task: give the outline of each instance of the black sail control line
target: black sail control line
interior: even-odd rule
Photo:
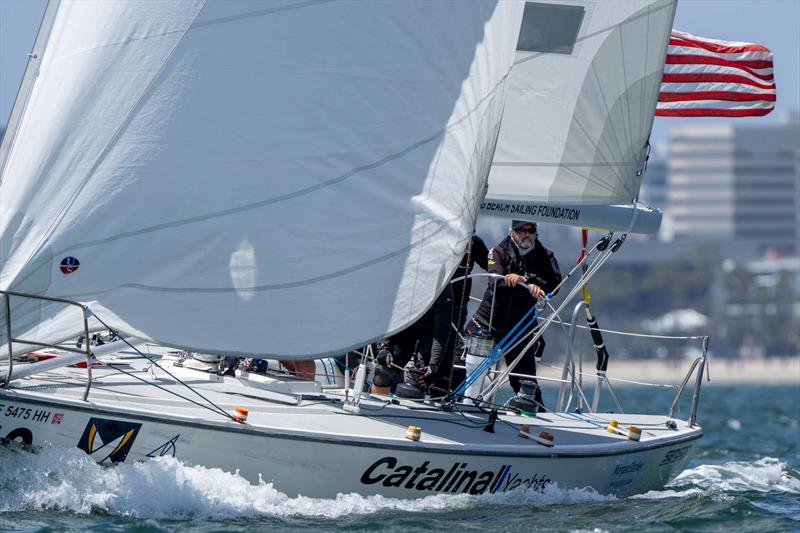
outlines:
[[[606,372],[609,359],[609,354],[605,345],[604,340],[596,319],[591,310],[588,304],[583,307],[584,308],[593,343],[597,356],[596,370],[599,371]]]

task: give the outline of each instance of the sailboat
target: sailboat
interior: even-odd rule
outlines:
[[[490,390],[469,402],[403,399],[369,394],[370,358],[335,386],[239,371],[231,377],[185,364],[184,352],[299,360],[343,354],[409,326],[430,307],[466,252],[489,178],[490,199],[541,201],[536,190],[547,189],[552,200],[580,206],[580,225],[592,225],[582,214],[607,209],[630,214],[597,225],[622,232],[638,230],[639,207],[614,208],[636,198],[675,2],[668,0],[609,2],[227,2],[49,2],[0,153],[1,345],[7,357],[0,371],[0,437],[34,446],[77,447],[105,465],[167,456],[269,482],[288,495],[328,497],[351,492],[412,499],[435,493],[489,494],[519,489],[586,487],[623,496],[660,488],[685,467],[701,435],[694,401],[689,421],[668,415],[549,411],[535,416],[488,402]],[[544,165],[506,165],[528,105],[542,112],[543,122],[532,126],[554,139]],[[597,268],[622,242],[610,234],[588,252]],[[59,357],[23,364],[17,356],[39,349],[60,349]],[[506,168],[546,168],[550,182],[535,173],[502,176]],[[92,347],[92,333],[111,330],[122,339]],[[553,102],[530,82],[547,83],[564,98]],[[604,146],[627,129],[621,154]],[[570,275],[578,288],[596,268]],[[577,289],[563,288],[561,309]],[[557,106],[557,118],[541,111]],[[610,107],[595,106],[599,94]]]

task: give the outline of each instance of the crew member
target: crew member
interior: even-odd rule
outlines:
[[[488,254],[489,250],[483,240],[475,234],[473,234],[470,247],[468,251],[463,257],[461,262],[453,275],[452,279],[465,278],[465,279],[451,283],[455,305],[453,309],[454,321],[459,330],[463,330],[463,325],[467,318],[467,310],[472,284],[471,278],[466,277],[471,273],[475,264],[478,264],[484,271],[488,271]]]
[[[473,233],[471,240],[470,247],[463,257],[451,279],[466,278],[451,283],[454,301],[453,312],[453,324],[458,332],[463,332],[465,323],[468,317],[468,306],[470,298],[472,283],[472,279],[468,277],[471,273],[475,264],[481,267],[485,272],[488,268],[488,248],[482,239]],[[452,369],[457,357],[461,352],[463,348],[458,335],[452,330],[438,374],[437,382],[441,387],[451,390],[454,384],[460,383],[465,377],[464,369]]]
[[[304,380],[314,381],[316,377],[316,362],[313,360],[280,360],[280,364],[284,366],[287,370],[298,378]]]
[[[538,241],[537,224],[533,222],[513,220],[508,236],[488,253],[488,273],[505,276],[501,281],[490,280],[481,304],[467,326],[467,333],[476,334],[481,331],[489,333],[496,342],[500,342],[526,314],[536,304],[536,300],[555,290],[562,278],[557,261],[553,253]],[[541,357],[545,344],[544,339],[540,337],[535,345],[529,349],[512,372],[532,375],[536,374],[536,359]],[[505,351],[505,362],[510,364],[527,344],[524,340],[514,349]],[[520,378],[509,376],[510,384],[516,393],[520,389]],[[541,404],[541,394],[537,387],[536,401]],[[521,282],[528,285],[528,290],[515,286]],[[536,327],[535,321],[529,330]]]
[[[404,330],[380,342],[377,349],[378,361],[373,382],[372,393],[387,394],[403,379],[403,374],[398,367],[402,368],[414,357],[419,354],[423,360],[422,367],[417,371],[418,379],[417,384],[424,390],[428,390],[441,376],[439,372],[442,367],[444,352],[450,336],[453,305],[452,290],[448,284],[428,311],[416,322]],[[442,390],[442,395],[447,391]]]

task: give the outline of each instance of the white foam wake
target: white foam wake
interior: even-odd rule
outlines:
[[[0,512],[49,509],[85,514],[96,512],[150,519],[210,519],[250,518],[259,516],[331,518],[388,511],[430,512],[455,510],[483,505],[544,505],[601,501],[615,498],[600,495],[589,489],[561,489],[549,486],[544,493],[517,491],[504,494],[472,496],[464,495],[433,495],[419,500],[406,500],[353,494],[339,495],[334,499],[325,500],[303,497],[291,498],[264,482],[254,485],[238,475],[198,466],[188,466],[171,457],[162,457],[141,463],[102,467],[79,450],[63,450],[45,447],[34,453],[0,447]]]
[[[700,493],[710,491],[728,493],[756,492],[765,493],[782,493],[795,495],[800,494],[800,480],[791,474],[786,463],[774,458],[766,457],[752,462],[729,462],[719,465],[702,465],[684,471],[667,486],[667,490],[650,492],[639,497],[649,499],[666,498]]]

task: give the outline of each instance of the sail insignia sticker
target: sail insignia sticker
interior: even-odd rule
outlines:
[[[108,461],[115,463],[124,462],[141,427],[141,424],[115,420],[97,418],[91,417],[76,447],[95,457],[102,457],[97,461],[101,463]]]
[[[60,269],[63,274],[66,275],[70,274],[78,270],[80,263],[78,259],[71,256],[63,258],[60,264]]]
[[[181,434],[177,434],[171,439],[157,448],[147,454],[147,457],[156,457],[168,455],[174,457],[175,457],[176,453],[176,443]]]

